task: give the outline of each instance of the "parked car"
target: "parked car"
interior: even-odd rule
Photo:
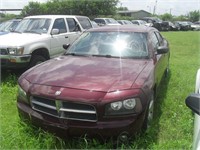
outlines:
[[[196,30],[194,31],[200,30],[200,24],[195,24],[195,23],[191,25],[192,30]]]
[[[186,22],[190,25],[192,31],[193,30],[200,30],[200,24],[198,23],[193,23],[189,21]]]
[[[69,45],[64,45],[68,50],[63,56],[50,60],[32,68],[21,75],[18,81],[19,87],[17,99],[17,105],[20,117],[30,120],[35,125],[41,127],[59,134],[73,136],[78,136],[86,134],[90,136],[115,137],[123,141],[128,139],[128,137],[133,135],[141,129],[147,129],[151,124],[153,118],[154,106],[157,90],[164,73],[168,73],[169,55],[169,47],[168,43],[162,36],[157,29],[149,27],[127,25],[125,26],[106,26],[87,30],[68,48]]]
[[[140,20],[142,20],[146,21],[148,23],[152,23],[153,24],[153,28],[154,27],[160,31],[166,31],[170,28],[169,27],[167,24],[163,23],[164,22],[160,19],[156,17],[145,17]]]
[[[193,23],[196,24],[200,25],[200,21],[196,21],[196,22]]]
[[[132,22],[128,20],[118,20],[116,21],[122,25],[132,24]]]
[[[167,27],[168,26],[169,27],[165,29],[167,30],[170,31],[176,31],[180,30],[179,26],[177,26],[173,23],[169,21],[163,21],[164,25],[165,23]]]
[[[151,23],[147,23],[146,21],[142,20],[134,20],[130,21],[134,24],[139,25],[144,25],[152,27],[154,25]]]
[[[191,26],[188,22],[184,21],[176,21],[177,24],[179,24],[181,32],[182,31],[186,31],[191,30]]]
[[[200,148],[200,68],[197,73],[196,78],[195,93],[189,95],[186,99],[186,101],[185,101],[187,106],[195,113],[194,116],[194,128],[193,145],[193,149],[195,150],[199,150]]]
[[[93,28],[96,28],[100,26],[94,21],[91,21]]]
[[[0,24],[0,35],[3,35],[9,33],[11,31],[15,30],[15,29],[21,20],[22,19],[11,19],[13,20],[9,20],[4,22]]]
[[[173,23],[175,26],[178,32],[179,31],[180,31],[181,28],[179,23],[177,22],[173,22]]]
[[[94,20],[99,26],[110,25],[122,25],[115,20],[116,19],[111,18],[95,18]]]
[[[0,52],[1,68],[9,69],[26,68],[30,68],[38,64],[51,58],[53,58],[63,54],[65,50],[64,50],[62,45],[66,43],[71,44],[76,38],[80,36],[81,33],[87,29],[92,28],[92,25],[88,17],[82,16],[60,15],[40,15],[36,16],[30,16],[23,19],[19,24],[14,31],[10,33],[0,37]]]

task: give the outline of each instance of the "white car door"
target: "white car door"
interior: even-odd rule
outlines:
[[[72,43],[79,37],[82,32],[79,24],[74,18],[66,18],[67,26],[68,24],[68,29],[69,31],[67,35],[70,42],[71,43]]]
[[[50,56],[55,57],[60,55],[63,54],[65,50],[64,51],[63,45],[65,44],[69,44],[70,42],[70,37],[68,35],[67,28],[64,18],[59,18],[55,19],[52,29],[52,31],[55,30],[53,31],[57,30],[59,32],[55,34],[55,33],[52,35],[50,45],[51,45]]]

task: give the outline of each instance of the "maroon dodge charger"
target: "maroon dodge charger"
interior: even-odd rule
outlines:
[[[153,116],[154,104],[158,86],[163,76],[168,73],[169,67],[169,47],[168,43],[162,36],[157,29],[151,27],[135,26],[106,26],[103,27],[86,30],[72,45],[63,45],[67,50],[63,55],[38,65],[26,71],[18,80],[19,86],[17,101],[17,105],[20,117],[30,120],[35,125],[43,128],[52,132],[68,136],[78,136],[87,134],[92,136],[111,137],[117,137],[123,140],[132,135],[141,129],[147,129],[151,123]]]

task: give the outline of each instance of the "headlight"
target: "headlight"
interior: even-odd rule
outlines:
[[[138,108],[135,107],[138,105],[140,109],[141,105],[141,104],[139,99],[137,98],[131,98],[129,99],[128,99],[121,101],[114,102],[106,105],[105,111],[105,115],[117,115],[130,114],[138,112]]]
[[[10,55],[22,55],[24,51],[24,47],[10,47],[9,49],[8,47],[8,51]]]
[[[28,103],[28,100],[26,92],[19,86],[18,87],[18,98],[23,101],[27,103]]]
[[[115,103],[111,103],[110,105],[113,110],[120,110],[122,107],[122,102],[113,102]]]
[[[133,97],[132,99],[128,99],[123,101],[123,106],[127,109],[133,109],[136,105],[136,101]]]

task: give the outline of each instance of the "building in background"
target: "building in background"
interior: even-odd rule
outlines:
[[[131,17],[134,19],[139,19],[145,17],[150,17],[152,14],[144,10],[128,10],[124,11],[118,11],[117,13],[122,16],[126,16]]]

